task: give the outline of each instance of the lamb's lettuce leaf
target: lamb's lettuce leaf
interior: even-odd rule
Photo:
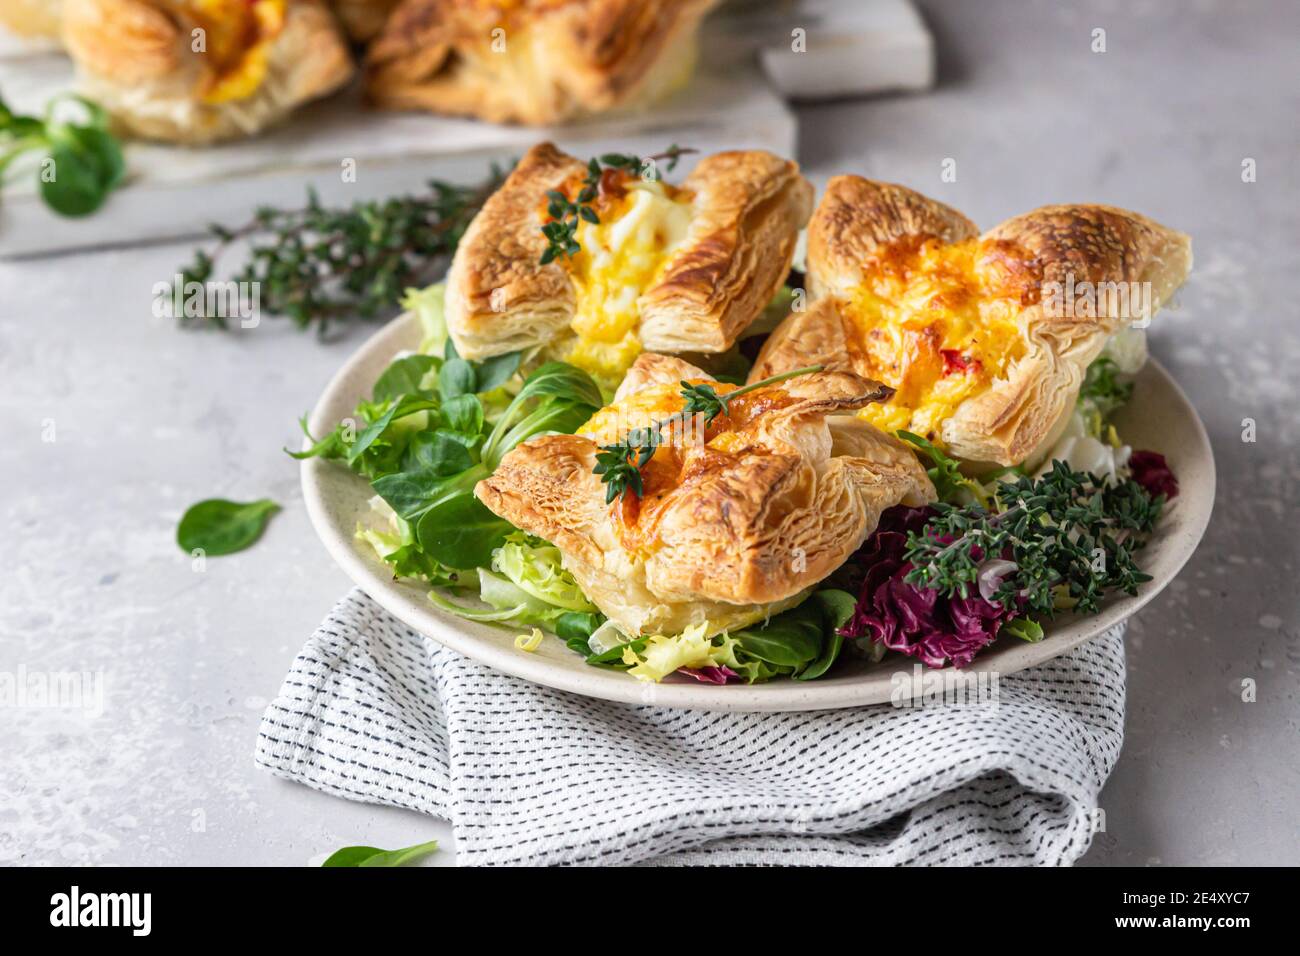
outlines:
[[[520,372],[521,354],[512,353],[474,362],[460,357],[446,332],[441,289],[407,294],[407,305],[419,314],[427,335],[421,353],[398,356],[378,378],[370,398],[359,402],[353,415],[329,434],[293,457],[339,459],[368,480],[401,524],[402,543],[383,552],[385,561],[437,585],[453,574],[490,566],[494,553],[515,529],[474,498],[474,487],[496,469],[504,455],[522,441],[540,434],[575,431],[602,405],[599,389],[584,371],[560,362],[547,363],[524,377]],[[575,585],[559,607],[566,611],[594,612]],[[536,590],[555,583],[536,575],[521,580]],[[437,345],[442,355],[428,353]]]

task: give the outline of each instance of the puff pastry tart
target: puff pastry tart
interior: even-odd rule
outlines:
[[[372,98],[381,106],[477,117],[489,121],[538,125],[564,122],[584,115],[649,104],[685,85],[694,67],[697,25],[717,0],[403,0],[367,52],[367,87]]]
[[[727,350],[777,292],[788,273],[798,234],[812,208],[812,190],[793,163],[762,151],[726,152],[703,158],[679,188],[622,171],[606,170],[594,207],[600,223],[580,222],[576,235],[580,252],[541,264],[548,243],[540,229],[547,220],[547,193],[555,189],[575,197],[588,171],[583,163],[545,142],[531,149],[470,225],[455,254],[447,279],[447,328],[461,355],[474,359],[540,346],[544,357],[567,361],[589,371],[609,394],[640,351],[717,353]]]
[[[842,175],[832,180],[808,227],[808,276],[811,307],[791,316],[769,337],[752,371],[754,380],[808,364],[824,364],[878,379],[897,390],[888,402],[865,408],[860,414],[887,432],[904,429],[926,436],[958,457],[977,463],[1019,464],[1045,452],[1068,420],[1086,369],[1111,336],[1138,321],[1140,328],[1182,283],[1191,268],[1190,238],[1136,213],[1100,205],[1047,206],[1009,220],[981,236],[975,225],[955,210],[901,186]]]
[[[251,135],[288,115],[296,107],[345,85],[354,71],[350,55],[332,12],[319,0],[64,0],[63,39],[82,76],[87,93],[105,106],[128,133],[145,138],[197,144]]]
[[[704,430],[683,429],[675,442],[662,444],[642,470],[643,497],[629,493],[606,505],[606,488],[593,470],[599,446],[619,442],[628,431],[667,418],[683,409],[680,383],[713,381],[704,372],[678,358],[646,353],[638,358],[610,405],[600,411],[576,434],[539,437],[517,446],[476,489],[477,496],[498,516],[555,544],[586,595],[610,618],[632,634],[673,633],[707,621],[711,633],[748,624],[788,607],[840,565],[874,529],[883,510],[898,503],[918,505],[934,499],[934,488],[911,450],[850,413],[890,393],[887,388],[848,372],[822,372],[798,377],[740,396]],[[734,386],[714,385],[721,395]]]

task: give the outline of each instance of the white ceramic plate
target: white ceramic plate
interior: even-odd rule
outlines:
[[[564,691],[618,701],[712,710],[753,711],[820,710],[889,702],[895,670],[911,675],[913,660],[892,654],[876,665],[843,658],[829,677],[807,682],[778,679],[765,684],[714,686],[675,676],[658,685],[643,683],[623,673],[588,666],[558,639],[548,636],[538,651],[527,653],[513,647],[518,628],[472,623],[436,610],[426,599],[427,587],[392,579],[383,561],[353,537],[359,521],[370,520],[370,485],[340,463],[311,459],[301,465],[304,496],[311,520],[330,554],[353,580],[378,603],[414,629],[468,657],[515,676]],[[1194,551],[1207,525],[1214,501],[1215,471],[1211,448],[1204,428],[1184,394],[1161,366],[1151,360],[1137,378],[1134,399],[1117,418],[1121,433],[1134,447],[1164,452],[1180,482],[1180,493],[1142,554],[1141,567],[1154,578],[1135,595],[1109,599],[1093,617],[1062,616],[1047,626],[1047,638],[1033,645],[1011,638],[997,642],[962,673],[1011,673],[1058,656],[1129,617],[1167,586]],[[400,349],[413,349],[421,338],[417,320],[402,315],[373,335],[333,378],[310,416],[312,434],[325,434],[352,411]]]

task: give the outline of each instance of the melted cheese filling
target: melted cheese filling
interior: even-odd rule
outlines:
[[[658,280],[675,252],[687,238],[692,212],[687,196],[663,183],[628,179],[621,196],[600,200],[596,208],[601,223],[580,222],[576,237],[582,249],[565,263],[575,284],[577,304],[571,324],[572,335],[557,343],[554,356],[589,371],[602,387],[612,392],[642,349],[639,333],[640,322],[639,297]]]
[[[199,93],[205,103],[216,104],[247,98],[257,91],[267,77],[270,49],[284,25],[288,0],[173,0],[172,5],[193,20],[203,32],[204,53],[213,69],[213,75]]]
[[[994,297],[982,287],[974,268],[975,241],[947,244],[928,239],[915,247],[894,248],[868,265],[866,281],[850,295],[847,311],[852,323],[849,348],[866,360],[867,374],[897,389],[889,401],[866,406],[858,414],[888,434],[904,428],[941,445],[941,425],[963,402],[987,389],[1025,350],[1025,337],[1019,321],[1020,301]]]

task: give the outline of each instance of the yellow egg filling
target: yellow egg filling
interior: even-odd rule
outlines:
[[[975,269],[975,241],[947,244],[931,239],[912,246],[893,247],[867,265],[865,281],[850,295],[846,311],[851,321],[850,349],[863,359],[867,374],[897,389],[891,400],[866,406],[859,415],[890,434],[904,428],[942,445],[941,426],[963,402],[987,389],[1025,351],[1025,337],[1019,321],[1020,302],[992,295],[983,288]]]
[[[618,184],[619,195],[601,198],[595,206],[600,223],[581,222],[575,236],[582,249],[565,263],[574,282],[577,301],[570,334],[563,337],[550,348],[551,355],[588,371],[602,387],[612,392],[641,351],[639,297],[656,282],[673,256],[686,238],[691,220],[689,197],[659,181],[645,181],[628,177]]]
[[[213,75],[201,93],[203,102],[214,104],[243,99],[252,96],[266,79],[271,45],[284,26],[288,0],[179,0],[175,5],[194,20],[202,31],[202,52],[213,66]]]

